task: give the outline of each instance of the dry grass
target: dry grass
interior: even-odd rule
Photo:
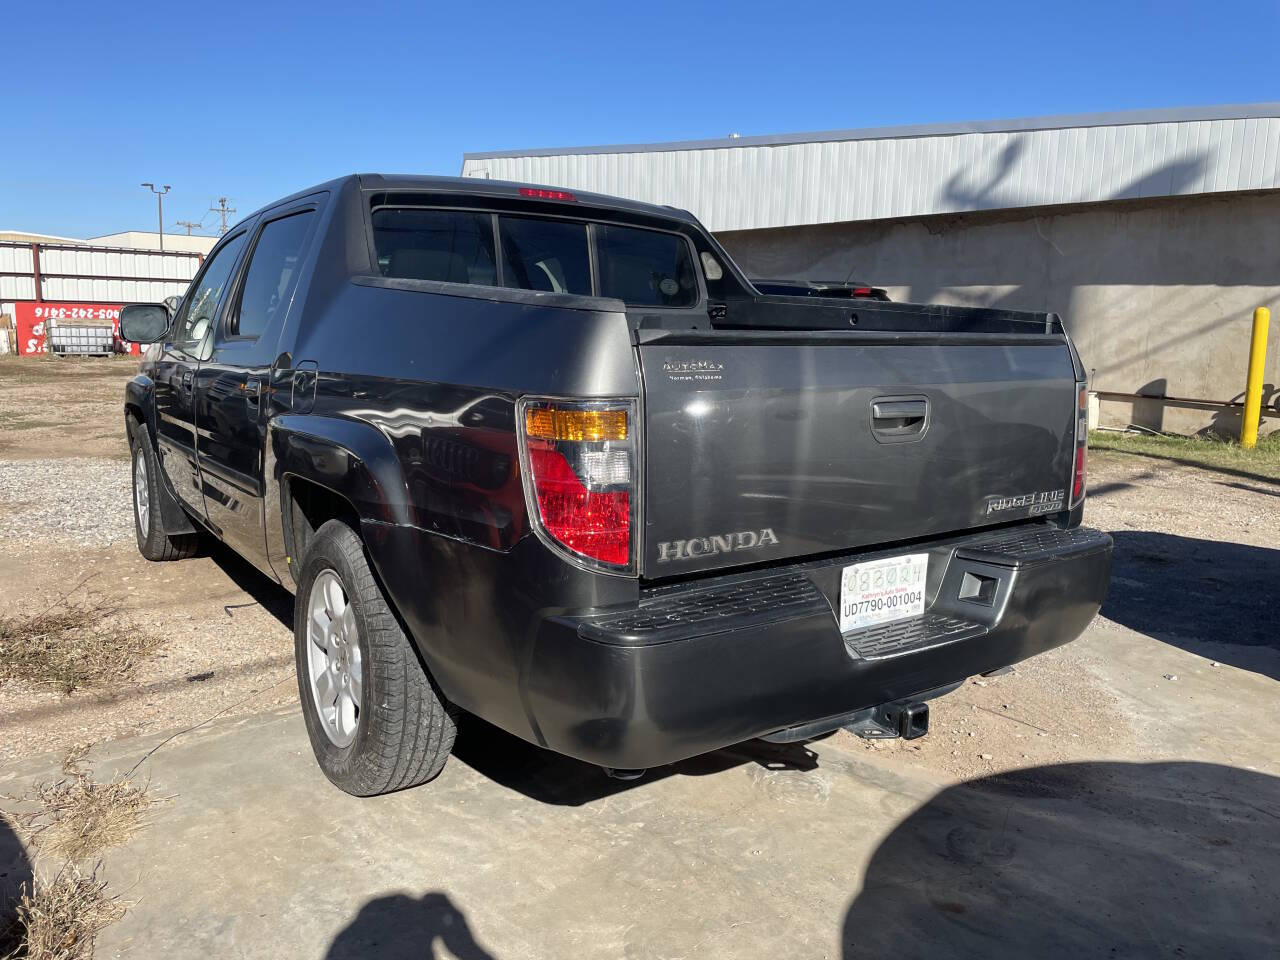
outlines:
[[[1243,448],[1238,442],[1206,437],[1193,437],[1095,431],[1089,434],[1090,449],[1171,461],[1193,466],[1249,475],[1265,480],[1280,481],[1280,433],[1274,433],[1259,440],[1257,447],[1251,450]]]
[[[100,860],[86,873],[81,864],[96,858],[103,850],[128,840],[153,802],[146,788],[118,775],[105,783],[96,782],[83,766],[90,744],[73,749],[63,761],[63,778],[38,784],[22,799],[31,811],[7,816],[43,854],[61,856],[65,865],[51,881],[36,879],[25,887],[13,913],[7,918],[0,912],[0,960],[73,960],[92,956],[93,939],[98,932],[124,915],[125,907],[116,897],[106,895],[106,882],[98,878]]]
[[[0,960],[81,960],[92,957],[94,939],[100,931],[123,916],[124,907],[117,898],[106,895],[106,882],[98,877],[99,864],[86,873],[74,864],[68,864],[50,881],[33,880],[30,889],[24,890],[17,909],[17,916],[7,933],[0,930]]]
[[[125,842],[132,834],[153,801],[148,795],[147,787],[118,776],[105,783],[96,782],[82,766],[89,744],[72,750],[63,763],[64,778],[37,784],[26,800],[36,805],[36,810],[18,818],[28,835],[44,852],[58,854],[72,862],[94,857],[109,847]]]
[[[0,616],[0,681],[15,679],[53,685],[68,694],[79,688],[126,678],[148,656],[160,645],[160,641],[118,617],[118,608],[104,599],[94,597],[73,601],[63,597],[36,614]]]

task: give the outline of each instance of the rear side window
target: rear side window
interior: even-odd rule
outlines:
[[[543,219],[500,216],[499,221],[499,235],[503,268],[503,282],[505,286],[538,291],[591,295],[592,288],[586,224]]]
[[[372,212],[374,243],[380,271],[386,277],[496,286],[497,276],[494,255],[495,248],[491,214],[477,212],[404,208],[381,208]]]
[[[621,299],[627,304],[645,306],[685,307],[696,303],[699,295],[695,271],[687,243],[677,235],[600,223],[596,229],[600,296]]]
[[[298,269],[305,239],[315,211],[306,211],[269,222],[263,227],[253,251],[245,276],[238,313],[231,320],[228,331],[232,336],[259,337],[276,318],[286,312],[298,282]]]

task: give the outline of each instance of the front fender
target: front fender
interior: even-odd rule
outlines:
[[[194,532],[198,529],[179,501],[163,468],[163,459],[158,456],[154,383],[150,377],[140,373],[126,384],[124,406],[125,428],[131,444],[135,440],[135,424],[146,425],[150,443],[157,454],[156,462],[160,465],[157,479],[160,521],[167,535],[176,535]]]

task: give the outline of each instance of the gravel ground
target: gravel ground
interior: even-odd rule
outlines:
[[[126,461],[99,458],[0,460],[0,539],[23,544],[57,543],[91,547],[105,547],[134,541],[130,464]]]

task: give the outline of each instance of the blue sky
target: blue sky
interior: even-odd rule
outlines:
[[[697,138],[1111,110],[1280,100],[1280,2],[1163,3],[707,3],[652,0],[624,3],[317,3],[295,5],[206,0],[192,3],[10,3],[0,18],[6,38],[0,84],[0,227],[75,236],[155,227],[155,202],[140,181],[172,184],[165,206],[166,231],[180,218],[217,226],[206,207],[225,194],[241,214],[301,187],[356,170],[457,174],[466,151]]]

